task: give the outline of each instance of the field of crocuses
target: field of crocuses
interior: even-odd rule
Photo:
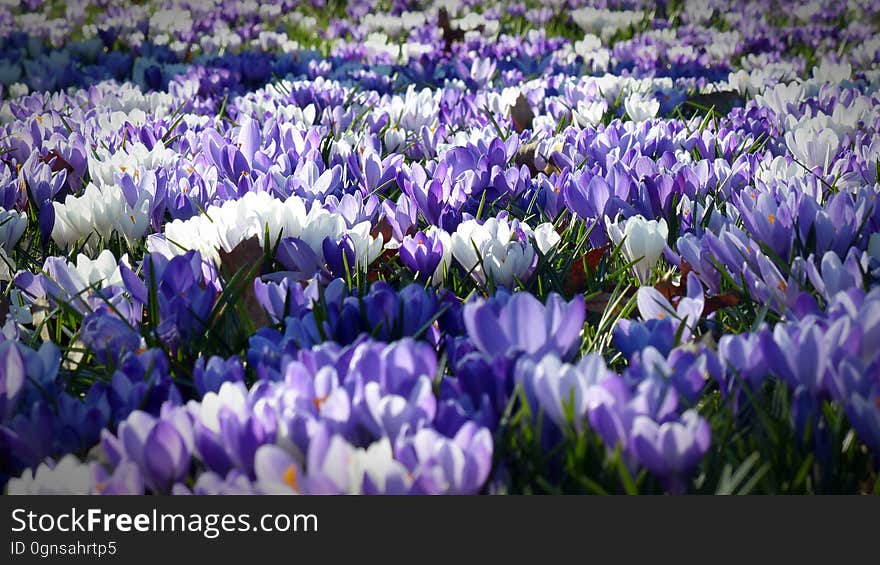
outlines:
[[[126,4],[107,0],[25,0],[0,4],[0,486],[5,492],[118,494],[337,493],[392,494],[614,493],[880,493],[880,4],[872,0],[841,2],[680,0],[648,1],[296,0],[154,0]]]

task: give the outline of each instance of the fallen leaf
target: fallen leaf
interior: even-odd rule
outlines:
[[[532,129],[533,125],[534,113],[526,97],[521,92],[515,103],[511,108],[511,116],[515,130],[518,134],[527,129]]]
[[[612,296],[610,293],[602,293],[585,300],[585,307],[588,312],[599,313],[599,314],[604,313],[607,309]]]
[[[371,283],[381,280],[379,275],[384,273],[387,277],[393,275],[393,261],[399,252],[395,249],[385,249],[374,264],[367,272],[367,280]]]
[[[69,174],[74,172],[74,168],[54,149],[41,156],[37,159],[42,163],[49,164],[51,161],[51,170],[54,172],[58,172],[62,170],[67,170]]]
[[[519,167],[525,165],[534,176],[543,171],[548,176],[554,173],[561,174],[561,169],[555,164],[549,156],[543,158],[547,164],[542,170],[537,167],[536,160],[538,143],[534,142],[521,146],[514,157],[514,163]]]
[[[597,268],[606,252],[610,249],[610,245],[606,245],[586,252],[581,258],[574,261],[569,269],[564,283],[564,287],[567,292],[576,293],[582,292],[587,288],[585,265],[589,266],[593,271]]]
[[[707,298],[704,303],[703,316],[706,316],[720,309],[730,307],[734,307],[740,304],[741,300],[739,295],[731,291]]]
[[[220,271],[228,281],[240,271],[250,269],[259,261],[263,261],[263,249],[257,236],[252,237],[239,243],[235,248],[228,252],[221,249],[219,254],[221,260]],[[250,280],[242,282],[244,285],[241,296],[245,312],[256,328],[267,326],[269,322],[267,314],[257,300],[254,289],[253,282],[254,278],[261,275],[265,265],[261,265],[261,267]]]
[[[383,239],[382,241],[386,243],[393,239],[393,230],[391,225],[386,216],[383,215],[380,220],[371,231],[371,237],[376,238],[381,235]]]

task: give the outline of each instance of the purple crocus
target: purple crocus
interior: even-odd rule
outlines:
[[[405,431],[411,433],[426,425],[430,424],[436,414],[436,401],[429,378],[425,374],[416,380],[408,397],[392,394],[382,394],[380,383],[370,382],[364,385],[363,394],[363,402],[358,411],[361,416],[361,420],[377,439],[385,436],[395,441]]]
[[[632,449],[641,464],[661,478],[669,492],[674,494],[683,493],[686,486],[684,481],[688,475],[700,461],[709,448],[711,440],[711,432],[708,422],[691,409],[684,412],[679,420],[660,423],[647,416],[638,416],[634,419],[631,440]]]
[[[656,319],[672,319],[674,325],[681,334],[681,341],[687,341],[701,319],[705,301],[702,284],[699,279],[694,273],[690,272],[687,278],[687,295],[679,299],[677,307],[673,307],[667,299],[654,287],[641,287],[638,292],[637,301],[640,313],[643,319],[647,320]]]
[[[304,475],[301,462],[297,461],[292,455],[277,445],[268,444],[260,447],[255,454],[255,472],[257,484],[261,491],[267,494],[298,494],[302,492]]]
[[[218,392],[223,382],[242,382],[244,378],[244,368],[240,360],[236,356],[225,360],[218,356],[212,356],[206,362],[204,357],[199,357],[193,368],[193,380],[196,390],[200,396],[204,396],[207,392]]]
[[[135,463],[128,461],[122,461],[110,472],[100,465],[93,464],[91,468],[92,476],[92,494],[105,495],[143,495],[145,488],[144,481],[139,467]]]
[[[578,295],[568,303],[559,295],[554,293],[549,296],[545,305],[531,294],[523,292],[511,296],[500,293],[490,300],[477,300],[464,305],[463,317],[468,336],[482,353],[490,357],[505,356],[516,351],[537,356],[553,350],[564,359],[578,346],[585,317],[584,297]]]
[[[290,277],[294,280],[307,280],[313,277],[321,268],[321,263],[319,258],[311,247],[301,239],[289,237],[282,239],[279,243],[276,255],[276,261],[285,269],[284,274]]]
[[[430,428],[424,428],[401,443],[395,451],[398,459],[409,469],[415,480],[414,491],[423,494],[477,494],[487,480],[492,462],[493,445],[491,433],[486,429],[469,422],[462,426],[452,439],[443,436]]]
[[[414,236],[405,236],[399,249],[401,263],[412,271],[417,274],[419,280],[424,281],[431,279],[444,256],[444,246],[439,237],[427,235],[420,230]]]
[[[136,464],[142,475],[146,486],[156,493],[167,493],[175,482],[183,480],[189,471],[191,448],[180,429],[169,421],[156,418],[145,412],[136,409],[125,421],[120,423],[117,434],[125,458]]]
[[[254,471],[254,456],[260,446],[275,440],[278,423],[278,418],[274,409],[269,403],[259,397],[259,389],[249,393],[242,382],[223,382],[217,393],[207,392],[199,405],[191,402],[188,407],[194,418],[194,446],[199,457],[209,469],[224,475],[234,467],[252,476]]]
[[[560,429],[567,429],[572,423],[578,432],[582,431],[586,422],[587,402],[587,389],[610,374],[600,356],[588,354],[577,366],[563,363],[556,354],[551,352],[537,360],[527,357],[522,357],[515,367],[515,379],[523,386],[530,401],[536,404],[533,408],[534,413],[539,409]]]
[[[345,279],[354,275],[357,269],[356,257],[356,250],[349,234],[343,234],[339,241],[334,242],[330,237],[326,237],[322,243],[322,251],[329,273],[332,278],[340,278]]]

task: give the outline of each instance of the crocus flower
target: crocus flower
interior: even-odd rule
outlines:
[[[681,482],[697,465],[709,448],[711,440],[711,432],[708,422],[691,409],[683,413],[680,420],[659,423],[646,416],[637,416],[633,423],[632,440],[632,448],[641,463],[652,472],[666,481],[667,488],[674,493],[683,492],[685,485]]]
[[[117,434],[125,457],[135,463],[143,476],[145,484],[156,493],[168,492],[175,482],[182,480],[189,470],[191,448],[181,431],[172,423],[163,419],[158,419],[144,412],[137,410],[119,425]]]
[[[81,462],[74,455],[66,455],[57,464],[45,463],[40,464],[36,471],[27,470],[20,477],[10,480],[8,484],[8,495],[82,495],[89,494],[92,482],[89,465]]]
[[[231,357],[225,360],[218,356],[212,356],[206,362],[204,357],[199,357],[193,369],[193,381],[198,393],[203,396],[208,392],[218,392],[223,382],[240,382],[244,380],[244,368],[237,357]]]
[[[11,344],[3,344],[0,348],[0,421],[6,420],[12,416],[17,406],[18,400],[25,387],[26,379],[25,364],[18,348]]]
[[[876,459],[880,459],[880,386],[875,386],[873,392],[865,396],[856,393],[850,397],[846,407],[847,415],[860,438],[870,449]]]
[[[429,428],[421,430],[401,444],[397,449],[397,457],[409,470],[415,480],[414,491],[425,494],[476,494],[487,480],[491,465],[493,446],[490,432],[471,423],[466,423],[451,440]]]
[[[255,454],[255,471],[257,483],[262,491],[268,494],[296,494],[301,493],[302,486],[300,482],[303,477],[302,464],[279,446],[272,444],[268,444],[260,447]]]
[[[506,219],[489,218],[482,226],[475,220],[469,220],[460,224],[451,238],[452,254],[467,272],[480,283],[485,284],[491,279],[495,285],[512,288],[517,280],[524,281],[530,273],[536,256],[530,241],[516,234],[516,225],[512,226]]]
[[[647,347],[653,347],[665,355],[669,353],[674,346],[676,325],[674,325],[671,317],[655,318],[641,322],[625,319],[619,319],[613,331],[614,346],[626,357],[630,358]]]
[[[564,358],[572,352],[579,342],[585,315],[583,296],[577,296],[567,304],[562,297],[554,293],[549,296],[546,305],[542,305],[539,300],[529,293],[516,293],[503,302],[497,299],[486,301],[478,300],[465,304],[463,316],[468,335],[479,350],[487,356],[504,356],[517,351],[537,355],[552,351]]]
[[[624,107],[629,118],[636,122],[641,122],[656,117],[660,107],[660,102],[656,99],[652,97],[647,97],[639,93],[632,93],[624,99]]]
[[[136,464],[124,460],[110,473],[103,467],[97,464],[91,465],[92,479],[91,494],[110,495],[143,495],[145,489],[144,482],[140,471]]]
[[[535,404],[533,410],[541,409],[556,425],[559,429],[564,429],[572,423],[578,432],[583,431],[586,420],[587,404],[586,392],[588,387],[602,380],[609,373],[601,357],[594,355],[587,356],[576,366],[565,363],[554,353],[549,353],[537,360],[527,357],[521,358],[515,369],[515,379],[525,387],[526,393]],[[574,418],[568,418],[569,413]]]
[[[356,253],[351,237],[347,234],[345,234],[336,242],[329,238],[325,238],[322,243],[322,249],[327,268],[332,278],[346,278],[353,275],[357,272]]]
[[[257,394],[249,394],[242,381],[227,381],[221,384],[218,393],[208,392],[199,404],[192,403],[187,407],[194,416],[193,439],[195,450],[204,464],[212,470],[224,475],[234,467],[252,476],[254,471],[254,458],[257,450],[261,445],[275,441],[278,417],[272,406],[264,399],[258,398]]]
[[[629,262],[634,262],[633,270],[641,283],[646,283],[666,244],[668,229],[665,219],[655,220],[647,220],[639,214],[625,220],[619,221],[611,221],[607,216],[605,220],[606,228],[609,236],[615,245],[620,245],[625,258]]]
[[[671,318],[675,327],[679,328],[681,324],[685,325],[681,330],[681,338],[683,342],[688,340],[701,319],[705,301],[703,288],[699,278],[691,271],[687,278],[687,295],[679,299],[676,308],[654,287],[640,287],[637,296],[637,301],[641,317],[646,320]]]
[[[449,264],[451,253],[451,240],[449,236],[443,229],[435,228],[423,232],[418,232],[413,236],[405,236],[399,250],[401,262],[412,271],[418,274],[419,280],[431,280],[434,285],[440,283]]]

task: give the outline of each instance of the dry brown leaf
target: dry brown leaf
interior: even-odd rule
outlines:
[[[254,236],[239,243],[232,251],[228,252],[221,249],[219,254],[221,260],[220,271],[227,280],[243,269],[250,269],[254,264],[263,260],[263,249],[257,237]],[[252,279],[244,282],[242,294],[243,304],[246,313],[256,328],[268,325],[269,321],[268,316],[258,302],[255,293]],[[262,268],[254,274],[256,276],[262,275]]]
[[[520,133],[525,130],[532,129],[535,115],[526,97],[521,92],[515,103],[511,108],[511,116],[516,133]]]

